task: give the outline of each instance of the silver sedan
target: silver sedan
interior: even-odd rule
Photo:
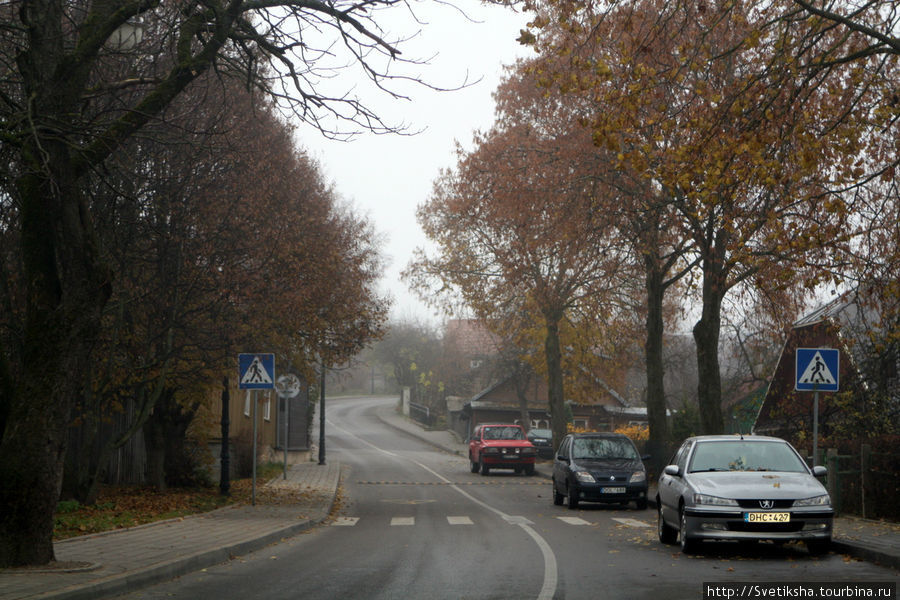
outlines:
[[[680,543],[683,553],[692,552],[700,540],[772,540],[777,542],[803,540],[812,554],[824,554],[830,546],[834,513],[829,495],[817,478],[825,475],[825,467],[809,468],[796,450],[787,442],[774,436],[699,436],[686,439],[659,478],[657,496],[659,541],[668,544]]]

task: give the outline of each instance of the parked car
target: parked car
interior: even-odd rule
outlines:
[[[491,469],[496,468],[513,469],[516,473],[534,474],[537,449],[526,438],[525,430],[519,424],[479,424],[473,431],[469,444],[469,457],[471,465],[471,472],[475,473],[480,471],[482,475],[487,475]]]
[[[693,436],[685,440],[658,480],[658,538],[664,544],[680,543],[683,552],[692,552],[700,540],[772,540],[779,542],[803,540],[812,554],[826,553],[831,541],[834,512],[829,495],[817,478],[825,475],[826,468],[818,466],[810,469],[797,451],[785,440],[773,436]]]
[[[539,458],[553,459],[552,432],[550,429],[536,428],[528,431],[526,435],[527,439],[537,448]]]
[[[565,497],[570,509],[576,509],[581,501],[627,504],[633,500],[641,511],[647,508],[648,484],[644,462],[649,456],[641,457],[633,442],[625,435],[614,433],[574,433],[566,436],[561,443],[554,460],[552,476],[554,505],[562,505]]]

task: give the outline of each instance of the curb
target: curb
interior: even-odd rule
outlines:
[[[900,556],[894,555],[861,545],[833,538],[831,544],[831,551],[851,556],[900,571]]]
[[[227,562],[238,556],[253,552],[309,529],[325,521],[333,510],[337,501],[337,491],[340,486],[343,468],[338,471],[337,486],[329,504],[322,515],[289,525],[260,537],[178,558],[149,567],[111,576],[103,580],[86,584],[77,584],[65,589],[30,596],[28,600],[96,600],[100,598],[123,594],[160,583],[206,568]],[[216,510],[227,510],[234,507],[230,506]]]

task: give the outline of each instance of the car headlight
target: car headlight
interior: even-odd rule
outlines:
[[[642,482],[646,480],[646,475],[645,471],[636,471],[632,473],[630,479],[630,483],[638,483]]]
[[[738,502],[734,499],[718,497],[704,494],[695,493],[693,496],[694,505],[728,506],[738,506]]]
[[[576,471],[575,474],[576,478],[581,482],[586,483],[595,483],[596,481],[594,477],[590,473],[586,471]]]
[[[537,450],[536,448],[532,447],[524,447],[526,448],[522,448],[521,453],[523,455],[531,455],[536,454]]]
[[[488,447],[483,450],[485,454],[498,454],[500,453],[500,449],[496,447]]]
[[[821,495],[809,498],[801,499],[795,501],[793,506],[827,506],[831,504],[830,497],[827,493],[823,495]]]

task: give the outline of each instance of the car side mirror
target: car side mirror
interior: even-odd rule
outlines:
[[[676,465],[669,465],[664,468],[664,474],[672,476],[680,476],[681,474],[680,468]]]
[[[647,461],[651,459],[653,455],[647,454],[641,456],[641,460],[643,461]]]
[[[827,468],[824,466],[818,465],[813,468],[813,475],[816,477],[825,477],[827,474]]]
[[[569,459],[566,457],[562,455],[557,455],[557,460],[562,462],[569,463]]]

